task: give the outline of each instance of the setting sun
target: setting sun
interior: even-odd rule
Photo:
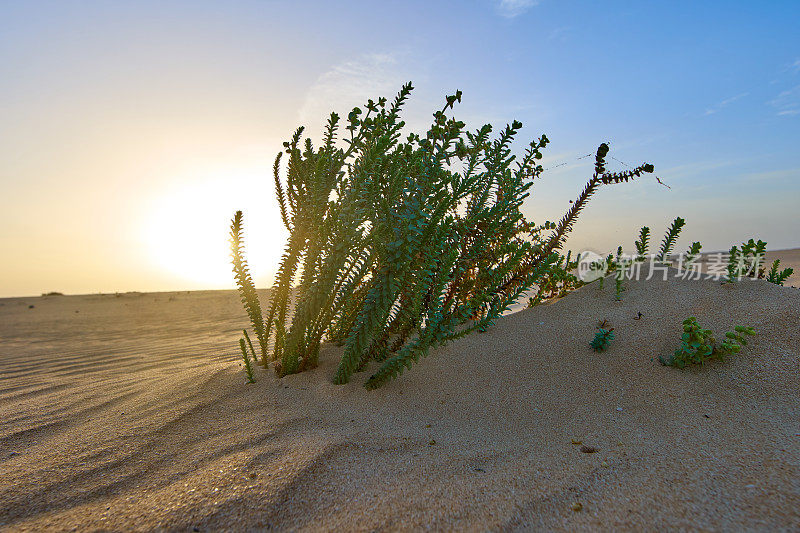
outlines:
[[[236,210],[242,209],[248,233],[247,254],[254,276],[262,285],[268,285],[275,270],[285,236],[285,230],[274,205],[271,173],[263,168],[241,168],[229,167],[203,171],[197,170],[175,179],[176,185],[171,185],[154,199],[142,222],[141,239],[151,262],[158,267],[193,284],[209,288],[229,288],[232,283],[229,237],[230,220]]]

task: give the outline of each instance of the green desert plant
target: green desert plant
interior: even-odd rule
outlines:
[[[719,346],[720,360],[724,360],[724,356],[739,353],[741,349],[741,347],[747,344],[746,336],[754,335],[757,332],[751,327],[739,326],[735,326],[735,332],[726,332],[726,337]]]
[[[261,307],[249,270],[244,254],[244,242],[242,236],[242,221],[243,215],[241,211],[237,211],[231,224],[230,236],[231,256],[234,274],[242,303],[249,317],[260,346],[262,361],[266,366],[267,358],[267,342],[268,334],[265,328]],[[257,360],[254,352],[253,357]]]
[[[648,253],[649,245],[650,231],[650,227],[645,226],[640,229],[639,239],[634,243],[637,253],[636,261],[644,261]]]
[[[742,248],[743,255],[748,256],[755,257],[764,256],[766,253],[766,249],[767,243],[759,238],[758,242],[751,238],[746,242],[742,244]]]
[[[602,275],[598,281],[598,290],[603,290],[604,284],[604,280],[607,274],[614,272],[614,254],[608,254],[605,259],[606,269],[606,274]]]
[[[766,249],[767,243],[759,239],[757,242],[751,238],[741,246],[739,253],[739,258],[742,275],[754,278],[765,278],[765,269],[764,262],[766,254]]]
[[[766,268],[765,261],[767,242],[760,240],[756,241],[752,238],[742,244],[741,247],[733,246],[729,252],[727,265],[728,281],[736,281],[743,277],[758,279],[765,279],[770,282],[781,285],[792,275],[793,269],[789,268],[779,271],[780,260],[776,258],[768,272]]]
[[[780,259],[775,259],[766,277],[767,281],[779,285],[783,285],[786,280],[791,276],[793,272],[793,268],[787,268],[779,272],[780,263]]]
[[[622,246],[618,246],[617,253],[614,261],[615,279],[615,298],[617,301],[621,301],[622,292],[624,291],[623,282],[627,266],[627,262],[623,257],[623,251]]]
[[[247,350],[247,346],[248,344],[254,360],[256,359],[256,355],[249,337],[246,330],[243,330],[244,338],[240,338],[240,346],[242,353],[242,357],[248,381],[248,383],[255,383],[255,381],[252,364]],[[245,340],[246,338],[247,344],[246,346]]]
[[[571,261],[558,253],[583,207],[600,186],[628,181],[654,169],[647,163],[627,172],[608,172],[604,164],[610,147],[602,143],[596,153],[594,175],[559,223],[538,225],[528,222],[519,209],[543,168],[538,162],[549,140],[543,135],[519,155],[512,154],[512,144],[522,126],[517,120],[493,137],[489,124],[471,132],[447,114],[461,98],[461,91],[447,97],[427,133],[402,135],[401,110],[413,87],[406,83],[391,103],[383,97],[349,113],[341,140],[339,115],[331,113],[321,143],[316,147],[299,127],[274,164],[276,194],[283,222],[290,233],[271,292],[263,339],[273,342],[271,357],[280,376],[316,367],[321,343],[327,339],[345,346],[333,382],[341,384],[372,362],[379,366],[364,385],[372,390],[400,375],[433,348],[490,326],[521,294],[540,282],[557,292],[563,289]],[[242,295],[253,295],[241,252],[234,269]],[[241,217],[235,217],[232,232],[234,249],[241,245]],[[242,297],[251,319],[261,317],[255,304]]]
[[[660,262],[667,262],[669,254],[671,253],[682,230],[686,223],[684,219],[680,217],[676,217],[666,232],[663,239],[658,254],[654,257]],[[635,261],[640,262],[647,260],[649,249],[649,242],[651,233],[649,227],[645,226],[640,229],[639,238],[634,243],[636,250],[636,254]],[[699,242],[694,242],[687,253],[690,256],[695,256],[699,253],[701,246]]]
[[[742,273],[743,265],[738,247],[734,245],[730,249],[728,254],[727,273],[728,273],[727,280],[729,282],[734,282],[738,280]]]
[[[596,352],[601,352],[607,349],[614,338],[614,328],[607,329],[599,328],[593,340],[589,344],[592,349]]]
[[[700,254],[702,247],[701,243],[698,241],[692,243],[690,247],[687,251],[685,255],[685,263],[687,264],[693,262]]]
[[[657,259],[661,262],[667,262],[669,254],[670,254],[685,224],[685,220],[681,217],[677,217],[668,228],[660,247]]]
[[[534,297],[529,298],[528,306],[531,307],[538,305],[546,301],[562,297],[585,284],[574,273],[580,259],[571,260],[571,250],[565,256],[558,253],[557,258],[543,274],[541,278],[536,282],[537,291]]]
[[[725,357],[739,352],[742,346],[747,344],[745,336],[754,335],[755,331],[750,327],[736,326],[734,332],[727,332],[723,343],[717,343],[711,330],[702,328],[698,323],[696,317],[689,317],[683,323],[683,332],[681,340],[681,345],[668,359],[660,355],[659,360],[663,365],[681,368],[694,364],[703,364],[707,361],[714,359],[724,361]]]

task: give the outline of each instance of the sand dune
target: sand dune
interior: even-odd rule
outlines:
[[[612,284],[585,287],[559,301],[502,318],[487,334],[469,336],[437,352],[398,380],[373,393],[361,388],[366,372],[344,387],[329,383],[340,348],[326,345],[317,370],[279,380],[260,369],[257,384],[247,386],[236,356],[238,332],[246,322],[235,292],[218,292],[67,296],[0,300],[0,528],[12,530],[248,530],[523,529],[569,530],[667,528],[797,530],[800,520],[800,291],[757,281],[728,284],[671,280],[627,282],[623,302],[614,302]],[[738,324],[752,325],[759,333],[739,357],[700,369],[681,371],[660,366],[654,359],[675,349],[682,320],[691,314],[720,334]],[[609,351],[597,355],[587,347],[597,321],[606,318],[619,335]],[[583,454],[573,438],[599,450]]]
[[[796,248],[794,249],[780,250],[767,252],[763,266],[769,270],[774,260],[779,259],[780,263],[779,267],[781,271],[786,268],[793,268],[793,273],[784,283],[785,286],[800,287],[800,249]],[[711,254],[702,254],[702,261],[706,263],[712,260]]]

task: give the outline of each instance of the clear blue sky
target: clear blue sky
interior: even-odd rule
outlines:
[[[767,239],[772,249],[800,246],[800,2],[484,2],[466,2],[78,2],[0,1],[0,296],[34,294],[51,290],[74,292],[216,288],[233,287],[224,255],[226,223],[235,208],[244,208],[257,282],[267,286],[279,254],[280,238],[269,181],[271,158],[298,123],[306,123],[315,133],[329,110],[345,111],[368,96],[391,95],[408,79],[418,87],[407,110],[410,127],[422,128],[445,94],[461,88],[465,99],[456,114],[472,126],[521,120],[526,125],[523,141],[545,132],[552,141],[544,166],[554,167],[535,188],[525,210],[535,222],[558,218],[591,174],[591,159],[576,159],[610,140],[613,156],[626,163],[652,162],[670,190],[650,179],[601,191],[577,225],[570,247],[606,251],[621,243],[630,249],[639,225],[650,225],[657,236],[674,216],[688,220],[682,243],[700,239],[707,250],[725,249],[751,237]],[[612,159],[611,169],[625,168]]]

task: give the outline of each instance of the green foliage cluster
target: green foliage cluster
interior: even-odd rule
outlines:
[[[751,238],[739,247],[733,245],[728,254],[727,270],[729,282],[734,282],[744,277],[763,279],[775,284],[781,285],[793,274],[793,268],[788,268],[780,271],[780,260],[776,258],[768,272],[766,268],[765,261],[767,242],[761,240],[756,241]]]
[[[608,267],[607,272],[615,275],[615,299],[618,301],[622,299],[622,293],[625,289],[624,284],[625,271],[633,264],[648,260],[651,231],[648,226],[643,226],[640,230],[638,238],[634,243],[636,254],[631,258],[624,256],[622,246],[618,247],[616,254],[609,254],[606,260]],[[653,257],[660,262],[667,262],[678,238],[685,224],[685,220],[678,216],[666,231],[659,252]],[[702,245],[698,242],[694,242],[687,253],[690,259],[696,258],[700,251]],[[603,289],[603,278],[600,278],[599,288]]]
[[[566,255],[558,254],[557,258],[536,282],[537,291],[535,295],[529,299],[528,306],[533,307],[549,300],[560,298],[584,285],[584,282],[574,275],[579,262],[579,256],[573,261],[571,257],[571,251],[568,251]]]
[[[448,97],[426,134],[402,136],[401,110],[413,88],[409,82],[390,103],[384,97],[349,112],[340,140],[340,117],[331,113],[320,146],[302,138],[303,128],[298,129],[274,162],[274,179],[281,216],[289,235],[271,295],[262,337],[272,342],[271,360],[280,376],[316,367],[321,343],[326,339],[345,345],[333,382],[343,384],[371,361],[380,365],[364,385],[371,390],[395,378],[434,348],[477,330],[484,330],[529,288],[551,275],[549,290],[560,291],[566,280],[558,269],[569,270],[569,258],[559,265],[559,250],[584,206],[602,185],[624,182],[654,170],[649,163],[619,174],[605,171],[606,143],[597,150],[594,175],[559,223],[539,225],[528,222],[519,209],[543,168],[538,162],[549,140],[543,135],[518,156],[512,155],[512,143],[522,126],[517,120],[493,137],[491,125],[467,132],[464,123],[446,115],[461,98],[460,90]],[[241,213],[236,213],[231,230],[235,277],[254,330],[259,333],[261,313],[241,251]],[[286,160],[285,174],[281,162],[285,153]]]
[[[707,360],[717,359],[724,362],[725,357],[739,352],[742,346],[747,344],[745,336],[754,335],[755,331],[750,327],[736,326],[734,332],[728,332],[721,343],[717,343],[711,330],[702,328],[698,323],[696,317],[689,317],[683,323],[683,331],[681,345],[670,358],[658,357],[662,365],[682,368],[694,364],[704,364]]]
[[[733,282],[738,280],[743,277],[763,278],[765,269],[762,265],[766,252],[766,247],[767,243],[759,239],[757,242],[751,239],[741,245],[741,249],[735,245],[731,247],[728,256],[727,273],[728,271],[728,281]]]
[[[614,338],[614,328],[605,329],[603,328],[599,328],[593,340],[589,344],[592,349],[596,352],[601,352],[607,349]]]

